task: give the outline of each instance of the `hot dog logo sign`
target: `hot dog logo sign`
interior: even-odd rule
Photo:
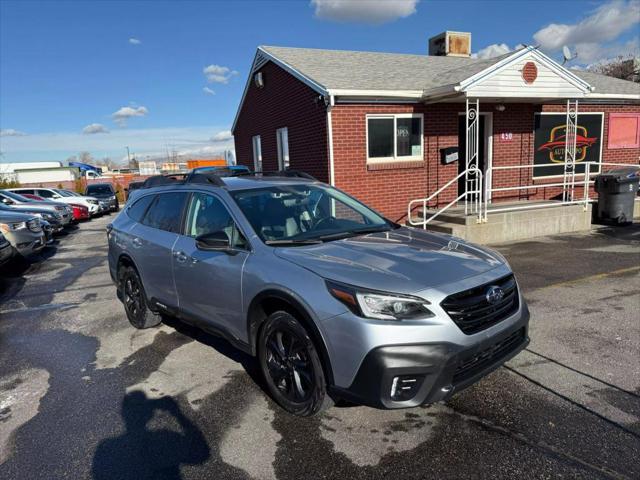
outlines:
[[[534,168],[534,177],[563,175],[563,165],[565,161],[566,133],[566,114],[536,114],[534,141],[534,164],[542,166]],[[602,137],[602,122],[603,114],[584,113],[578,115],[578,124],[576,130],[576,147],[575,151],[576,173],[584,173],[584,166],[579,163],[590,162],[600,162]],[[597,172],[599,167],[594,164],[590,170]],[[558,165],[543,165],[557,162]]]

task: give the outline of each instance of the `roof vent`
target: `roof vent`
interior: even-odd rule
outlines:
[[[264,87],[264,80],[262,72],[258,72],[254,74],[254,82],[256,86],[256,87],[260,89]]]
[[[429,39],[429,55],[436,56],[470,57],[471,51],[471,33],[467,32],[462,32],[446,31]]]

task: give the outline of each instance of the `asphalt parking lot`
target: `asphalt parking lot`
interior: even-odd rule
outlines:
[[[214,478],[218,479],[413,478],[640,478],[640,226],[601,229],[588,234],[551,237],[497,247],[508,258],[519,279],[532,313],[530,347],[506,365],[446,403],[407,410],[385,411],[343,404],[309,420],[293,417],[280,410],[263,391],[254,361],[221,340],[173,322],[157,329],[138,331],[129,326],[108,274],[105,227],[112,217],[105,217],[80,226],[30,264],[18,264],[0,276],[0,479],[72,479]]]

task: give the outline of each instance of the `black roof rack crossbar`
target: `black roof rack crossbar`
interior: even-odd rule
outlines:
[[[311,180],[317,180],[316,178],[309,174],[305,172],[297,170],[282,170],[278,171],[262,172],[262,176],[271,176],[288,177],[303,178]]]
[[[223,187],[227,185],[224,182],[221,177],[214,172],[209,172],[195,173],[191,172],[185,179],[185,183],[191,183],[212,184]]]
[[[149,177],[143,182],[142,188],[150,188],[163,185],[174,184],[178,182],[183,182],[186,177],[186,174],[168,174],[164,175],[157,175]]]

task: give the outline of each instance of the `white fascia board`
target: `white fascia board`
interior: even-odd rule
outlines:
[[[634,100],[640,102],[640,95],[630,94],[610,94],[593,92],[586,94],[584,98],[589,99],[600,99],[607,100],[611,99],[613,100],[617,99],[624,100]]]
[[[423,90],[374,90],[352,89],[329,89],[328,93],[332,96],[366,97],[395,98],[413,98],[420,99],[423,94]]]

